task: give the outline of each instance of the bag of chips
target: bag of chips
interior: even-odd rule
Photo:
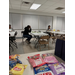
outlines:
[[[15,64],[17,65],[13,67],[9,72],[9,74],[16,75],[23,75],[24,69],[26,69],[27,65],[19,64]]]
[[[54,75],[50,68],[49,68],[47,64],[46,64],[42,65],[43,66],[33,68],[34,70],[35,75]]]
[[[41,54],[37,54],[33,56],[29,56],[28,58],[30,63],[33,67],[40,66],[44,65],[45,63],[41,56],[39,55]]]
[[[19,57],[17,56],[21,56],[17,54],[14,55],[10,55],[9,58],[10,59],[17,60],[15,59]]]
[[[16,60],[14,60],[10,59],[9,61],[9,65],[12,69],[17,63],[22,64],[22,63],[17,57]]]
[[[45,63],[58,63],[58,60],[53,56],[48,56],[44,58]]]
[[[49,68],[51,69],[54,74],[55,75],[65,75],[65,68],[59,63],[55,63],[57,64],[48,64]]]

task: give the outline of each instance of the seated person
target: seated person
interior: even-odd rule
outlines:
[[[11,28],[11,24],[9,24],[9,31],[14,31],[12,27]]]
[[[48,32],[47,31],[51,31],[51,28],[50,27],[52,26],[48,25],[48,27],[46,31],[47,34],[49,34],[50,37],[52,35]]]
[[[28,25],[28,26],[24,28],[23,37],[24,37],[28,38],[26,40],[26,42],[30,43],[30,41],[32,37],[32,36],[28,34],[32,31],[30,30],[32,30],[30,25]]]
[[[51,26],[49,25],[47,30],[45,31],[51,31],[51,27],[50,29]]]

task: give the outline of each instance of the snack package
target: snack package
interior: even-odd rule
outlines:
[[[13,67],[9,72],[9,74],[16,75],[23,75],[24,70],[26,69],[27,65],[19,64],[15,64],[17,65]]]
[[[63,63],[60,64],[65,68],[65,64]]]
[[[35,75],[54,75],[50,68],[49,68],[47,64],[46,64],[42,65],[43,66],[33,68],[34,70]]]
[[[15,54],[15,55],[11,55],[10,54],[9,59],[17,60],[14,58],[16,58],[21,55]]]
[[[48,56],[52,56],[54,54],[50,53],[44,53],[46,54],[42,54],[42,57],[43,59]]]
[[[45,63],[58,63],[58,60],[53,56],[48,56],[44,58]]]
[[[22,64],[22,63],[17,57],[16,60],[11,60],[10,58],[9,63],[9,65],[12,69],[17,63]]]
[[[28,57],[30,63],[33,67],[40,66],[44,65],[45,63],[41,56],[39,55],[41,54],[36,54],[36,55]]]
[[[59,63],[55,63],[57,64],[48,64],[49,68],[51,69],[54,74],[55,75],[65,75],[65,68]]]

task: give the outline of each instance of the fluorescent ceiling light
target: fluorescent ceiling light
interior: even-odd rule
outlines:
[[[62,13],[66,13],[64,12],[66,11],[62,12]]]
[[[41,6],[41,4],[36,4],[34,3],[30,8],[30,9],[34,9],[35,10]]]

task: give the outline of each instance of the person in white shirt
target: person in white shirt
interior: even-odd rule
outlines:
[[[14,31],[12,27],[11,29],[11,24],[9,24],[9,31]]]
[[[45,31],[51,31],[51,28],[50,27],[52,26],[48,25],[48,29]]]
[[[48,32],[47,31],[51,31],[51,27],[50,29],[51,26],[49,24],[47,29],[46,32],[50,37],[52,35]]]

